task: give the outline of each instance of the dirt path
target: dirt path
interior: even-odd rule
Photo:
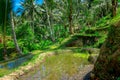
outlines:
[[[87,73],[88,73],[93,69],[93,65],[86,65],[86,66],[80,69],[78,73],[73,76],[69,77],[66,75],[65,75],[59,80],[83,80],[83,79]],[[21,76],[20,80],[47,80],[45,79],[44,78],[39,75],[41,75],[41,71],[39,70],[35,71],[31,71],[31,73],[24,76]],[[87,77],[85,80],[89,80]],[[54,77],[54,76],[53,75],[53,77]]]
[[[91,71],[92,71],[92,70],[94,66],[92,65],[87,65],[82,69],[80,71],[76,76],[78,78],[74,79],[72,80],[83,80],[84,77]],[[87,78],[89,77],[85,78],[85,80],[90,80]]]

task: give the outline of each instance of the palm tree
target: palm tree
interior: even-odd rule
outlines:
[[[21,48],[20,50],[18,43],[17,42],[15,31],[14,27],[15,27],[14,23],[13,12],[11,10],[10,15],[11,22],[12,32],[13,39],[17,52],[18,50],[19,55],[23,55],[22,54]]]
[[[15,45],[16,46],[16,50],[21,54],[22,54],[21,50],[20,50],[16,40],[16,37],[14,29],[13,19],[12,14],[10,14],[10,13],[12,10],[12,3],[11,2],[13,1],[7,0],[0,0],[0,13],[1,11],[0,16],[0,24],[2,27],[2,32],[3,40],[2,38],[3,42],[3,48],[4,46],[3,56],[5,60],[9,57],[7,57],[7,52],[6,39],[6,26],[8,25],[9,17],[9,13],[10,15],[11,16],[10,20],[11,18],[11,22],[12,26],[11,24],[13,36]]]
[[[34,33],[34,15],[35,15],[34,11],[35,9],[34,0],[24,0],[26,1],[22,3],[24,4],[22,4],[25,9],[25,12],[27,12],[26,16],[28,17],[29,17],[30,21],[30,25],[32,30],[33,30],[33,35]],[[28,15],[29,15],[30,16],[28,16]]]
[[[45,1],[45,9],[46,9],[47,21],[48,22],[48,26],[50,31],[50,37],[52,41],[55,41],[55,38],[54,37],[53,27],[51,22],[52,22],[52,18],[51,15],[52,15],[52,7],[54,4],[53,0],[50,0],[50,1],[44,0]],[[51,19],[50,19],[51,18]]]
[[[34,32],[35,28],[36,24],[35,25],[36,21],[35,23],[36,17],[36,15],[38,19],[38,15],[40,18],[41,15],[39,11],[36,9],[38,8],[35,2],[35,0],[21,0],[21,4],[22,8],[19,8],[17,12],[22,12],[21,15],[22,18],[27,21],[30,26],[30,30],[31,29],[34,36],[33,37],[32,41],[34,41],[35,35],[35,30]]]
[[[17,12],[23,12],[21,13],[23,20],[24,18],[28,20],[26,21],[30,23],[29,24],[32,30],[32,33],[35,35],[34,29],[35,25],[34,27],[35,23],[34,25],[35,21],[35,15],[39,13],[38,11],[37,13],[36,6],[34,0],[23,0],[25,1],[21,0],[21,4],[22,8],[19,8]],[[33,39],[34,41],[34,36]]]
[[[2,30],[3,42],[4,52],[3,53],[4,59],[7,59],[7,55],[6,44],[6,25],[8,20],[8,16],[10,9],[10,5],[9,0],[0,0],[0,13],[1,11],[0,16],[0,25],[2,26]]]

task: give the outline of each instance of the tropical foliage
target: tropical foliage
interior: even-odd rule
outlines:
[[[34,50],[45,50],[45,51],[68,47],[79,47],[81,52],[83,48],[89,47],[96,48],[100,48],[102,44],[103,44],[106,39],[106,43],[107,42],[106,38],[111,42],[115,39],[111,38],[107,38],[108,36],[110,37],[111,31],[109,34],[109,29],[111,25],[111,23],[114,23],[114,20],[118,21],[120,15],[118,13],[120,12],[119,3],[120,5],[120,0],[44,0],[42,4],[37,3],[36,0],[20,0],[21,2],[19,3],[20,7],[15,11],[14,10],[16,6],[14,6],[16,0],[0,0],[0,53],[0,61],[13,59],[13,57],[16,58],[21,57],[27,54],[28,54]],[[113,28],[115,34],[117,30]],[[105,47],[107,51],[107,44]],[[97,80],[97,78],[96,78],[92,80]],[[91,53],[90,51],[87,52]],[[112,20],[113,22],[110,21]]]

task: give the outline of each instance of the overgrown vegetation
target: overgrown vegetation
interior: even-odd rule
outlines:
[[[112,29],[111,28],[111,24],[113,24],[118,21],[119,21],[120,17],[120,7],[119,9],[120,0],[48,0],[41,0],[44,1],[40,3],[33,0],[20,0],[20,3],[16,0],[1,0],[0,3],[0,34],[0,61],[8,61],[12,59],[15,59],[26,55],[30,55],[28,53],[35,51],[33,50],[49,51],[63,49],[67,49],[67,48],[75,50],[80,52],[85,48],[100,48],[109,36],[112,34],[112,37],[116,35],[109,33]],[[54,72],[56,71],[56,75],[58,70],[59,75],[63,75],[59,71],[65,67],[66,72],[71,73],[68,75],[72,75],[72,73],[77,73],[76,68],[72,71],[74,64],[70,64],[73,62],[68,62],[73,60],[76,64],[78,66],[77,62],[81,62],[82,59],[86,64],[86,54],[82,54],[82,58],[77,54],[67,54],[63,55],[62,54],[55,56],[46,58],[46,62],[42,64],[47,66],[48,67],[55,66],[57,70],[53,70],[53,74],[49,75],[49,78],[52,80],[50,76],[55,76],[57,80],[58,76],[56,77]],[[66,61],[66,63],[61,63],[62,59]],[[63,64],[63,68],[55,64],[59,65]],[[46,73],[44,74],[48,74],[50,69],[48,69]],[[6,70],[2,69],[0,73],[3,71],[7,72],[6,71]],[[20,5],[21,6],[16,6],[16,4]],[[113,33],[115,29],[113,27]],[[5,73],[1,75],[8,74],[6,73]],[[68,64],[64,66],[67,62]],[[70,67],[66,69],[69,65]],[[67,57],[67,60],[64,59]],[[35,55],[39,55],[39,52],[38,54]]]
[[[60,1],[56,1],[52,0],[50,2],[45,0],[43,4],[41,5],[36,3],[34,6],[34,0],[27,0],[23,1],[21,0],[21,3],[18,3],[22,6],[18,8],[18,9],[14,11],[15,3],[17,1],[11,1],[7,0],[9,1],[2,1],[5,3],[3,4],[1,5],[11,6],[13,9],[13,10],[6,7],[6,8],[0,11],[5,13],[1,13],[1,17],[4,17],[0,19],[3,23],[4,25],[4,21],[3,18],[6,18],[6,24],[4,29],[5,33],[4,36],[1,37],[1,46],[3,42],[4,43],[3,48],[4,53],[3,58],[0,60],[9,58],[7,50],[8,47],[15,48],[16,48],[17,53],[27,54],[29,52],[33,50],[40,49],[47,49],[49,45],[54,45],[52,44],[58,43],[60,44],[62,40],[71,35],[71,34],[68,33],[77,34],[81,34],[81,36],[90,35],[90,36],[94,35],[98,36],[102,34],[99,33],[104,33],[100,31],[102,30],[104,31],[103,27],[104,28],[106,28],[109,26],[109,22],[108,22],[106,21],[110,19],[111,1],[97,1],[99,0],[91,1],[75,1],[71,0],[71,3],[69,0],[63,1],[65,0]],[[101,39],[103,39],[101,42],[101,40],[94,46],[97,47],[98,47],[100,42],[100,44],[102,44],[104,40],[102,37]],[[10,40],[4,40],[6,37],[7,36],[11,37]],[[9,18],[4,16],[3,14],[6,14],[7,17],[10,13],[10,20]],[[5,10],[9,10],[9,12],[5,12]],[[94,12],[98,12],[96,13],[94,15]],[[75,6],[73,5],[78,4]],[[1,26],[3,26],[2,23]],[[8,3],[7,5],[6,2]],[[72,6],[71,4],[72,1]],[[4,56],[5,55],[6,53],[6,56]]]

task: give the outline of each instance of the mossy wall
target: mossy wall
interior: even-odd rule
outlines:
[[[93,72],[95,75],[93,79],[94,80],[117,80],[118,76],[119,78],[120,70],[120,21],[115,22],[114,24],[112,24],[109,32],[108,37],[102,46],[100,52],[100,54],[98,58],[96,63],[95,64],[95,68],[94,66]]]

